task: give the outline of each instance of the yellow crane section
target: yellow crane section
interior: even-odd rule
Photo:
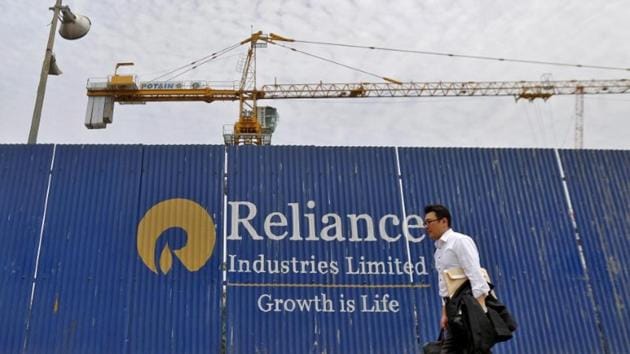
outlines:
[[[250,45],[239,86],[228,89],[213,88],[205,81],[154,81],[140,82],[132,75],[118,75],[118,67],[132,65],[132,63],[117,63],[114,74],[105,80],[89,80],[87,85],[88,107],[85,124],[89,128],[105,128],[107,124],[112,122],[114,101],[123,104],[142,104],[147,102],[198,101],[208,102],[221,101],[239,101],[239,120],[234,124],[233,132],[224,132],[225,144],[269,144],[277,119],[277,113],[273,107],[258,107],[257,100],[286,99],[318,99],[384,97],[456,97],[511,96],[517,100],[522,99],[533,100],[539,98],[546,100],[555,95],[575,95],[579,99],[586,94],[621,94],[630,93],[630,80],[624,79],[616,80],[520,81],[466,82],[402,82],[389,78],[383,78],[384,82],[285,84],[264,85],[256,89],[256,48],[269,42],[293,40],[273,34],[265,35],[258,31],[240,43]]]
[[[321,83],[299,84],[278,84],[264,85],[259,89],[250,90],[226,89],[215,89],[205,85],[203,81],[189,81],[162,83],[153,83],[135,82],[124,87],[88,87],[88,97],[112,97],[115,102],[126,103],[164,102],[171,101],[201,101],[205,102],[222,101],[236,101],[245,97],[258,100],[265,99],[290,99],[394,97],[445,97],[478,96],[512,96],[517,99],[532,100],[538,98],[547,99],[554,95],[595,94],[622,94],[630,92],[630,80],[620,79],[621,80],[551,81],[506,81],[484,82],[407,82],[399,84],[366,82],[360,83]]]

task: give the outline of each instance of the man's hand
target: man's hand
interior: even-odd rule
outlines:
[[[448,319],[445,313],[441,316],[440,325],[440,329],[446,329],[448,325]]]
[[[487,312],[487,308],[485,303],[486,295],[481,295],[480,297],[476,298],[476,299],[480,305],[484,312]]]
[[[445,307],[446,306],[442,306],[442,315],[440,321],[440,329],[446,329],[448,325],[448,320]]]

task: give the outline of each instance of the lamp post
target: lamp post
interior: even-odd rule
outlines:
[[[55,33],[60,14],[62,14],[62,24],[59,33],[63,38],[72,40],[83,37],[89,30],[91,23],[87,17],[73,14],[67,6],[62,6],[62,0],[56,0],[55,6],[50,8],[53,12],[53,16],[50,28],[49,36],[41,72],[30,130],[28,140],[28,144],[35,144],[37,140],[44,98],[48,75],[58,75],[62,73],[57,67],[53,52]]]

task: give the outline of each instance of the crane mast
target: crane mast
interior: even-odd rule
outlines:
[[[320,99],[386,97],[461,97],[506,96],[532,101],[539,98],[545,100],[557,95],[576,95],[576,144],[576,148],[582,148],[583,110],[582,101],[583,95],[606,94],[630,94],[630,79],[612,80],[524,81],[462,82],[401,82],[383,77],[385,82],[274,84],[256,87],[256,49],[274,41],[294,41],[272,33],[265,35],[260,30],[241,42],[249,46],[242,70],[242,75],[238,88],[226,89],[215,88],[202,81],[191,81],[141,82],[136,80],[135,76],[118,74],[118,68],[133,63],[118,63],[114,74],[105,80],[88,80],[87,90],[88,102],[85,124],[88,129],[103,128],[113,121],[113,102],[128,103],[199,101],[210,103],[216,101],[239,101],[239,119],[232,127],[224,128],[224,140],[227,145],[251,144],[262,145],[269,144],[277,121],[277,113],[274,107],[258,107],[258,100],[291,99]]]
[[[239,87],[240,96],[239,99],[239,120],[235,123],[231,143],[236,145],[241,144],[263,144],[263,138],[261,125],[258,120],[256,98],[256,52],[262,32],[255,33],[249,38],[241,42],[241,44],[250,44],[246,58],[243,66],[241,79]],[[229,132],[224,132],[224,136],[228,136],[229,141]]]

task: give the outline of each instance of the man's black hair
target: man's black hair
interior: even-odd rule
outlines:
[[[445,206],[439,204],[435,204],[433,205],[429,205],[425,206],[424,211],[425,215],[431,212],[434,212],[437,218],[446,218],[448,223],[448,226],[450,229],[451,225],[451,215],[449,211]]]

